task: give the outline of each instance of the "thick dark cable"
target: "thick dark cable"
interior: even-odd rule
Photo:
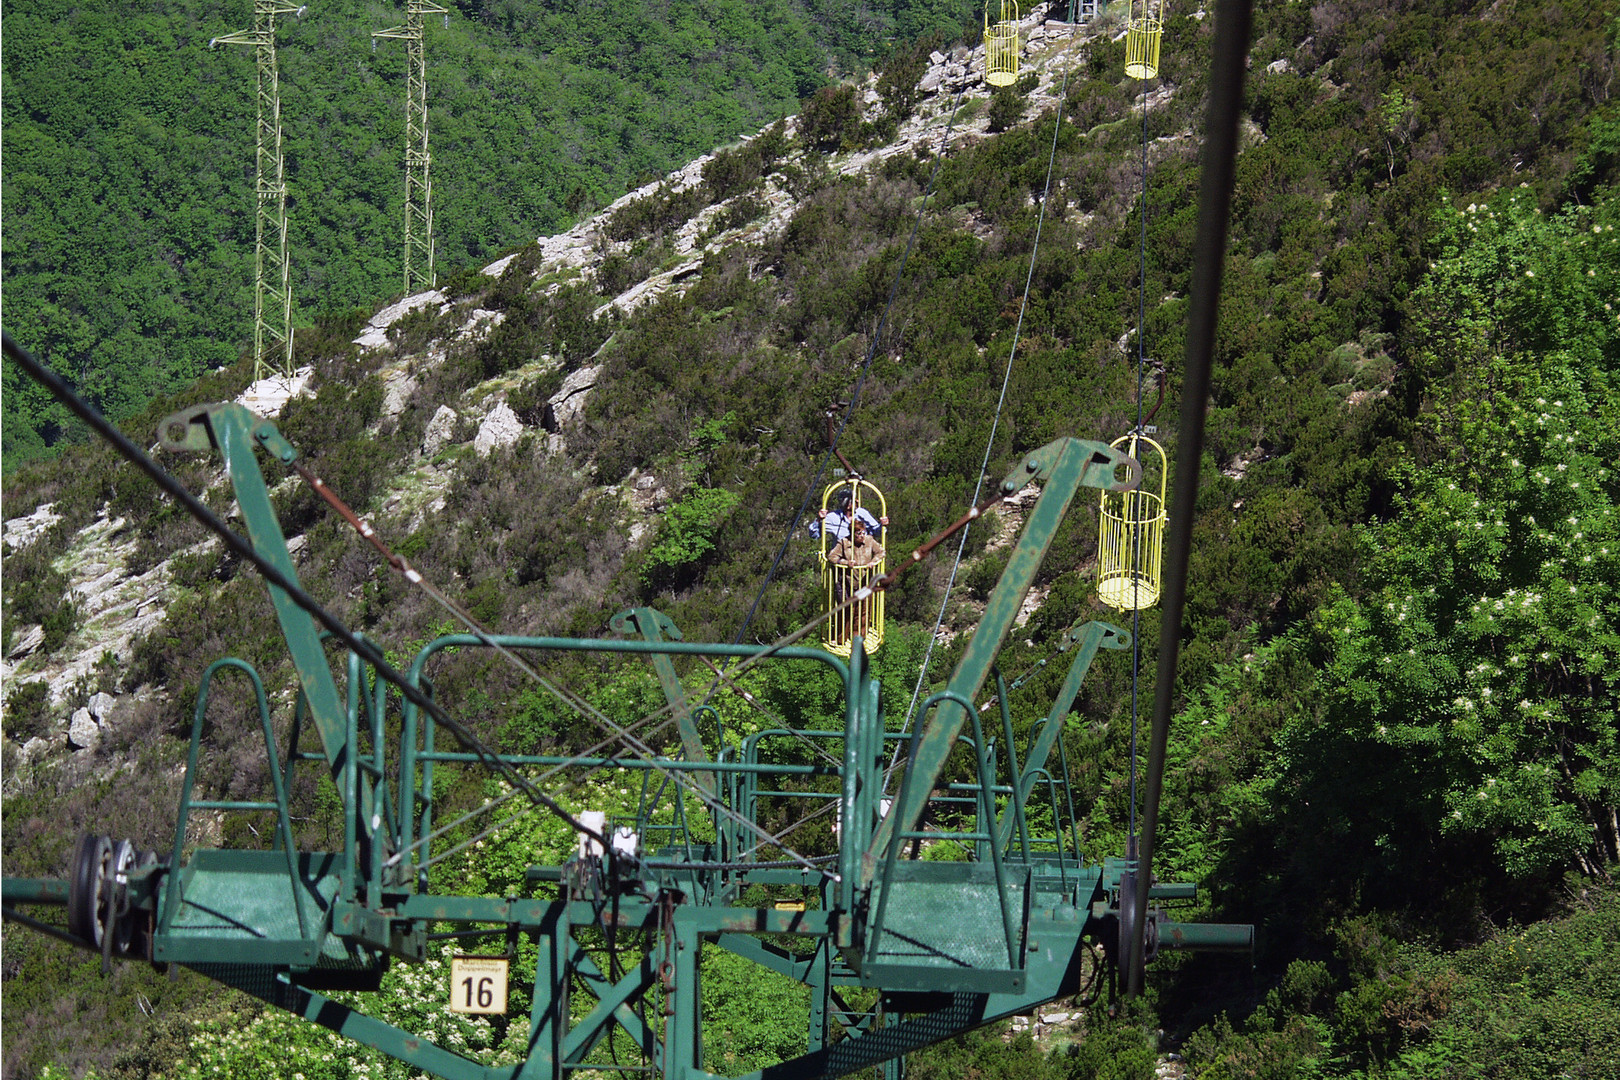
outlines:
[[[1138,692],[1141,654],[1140,645],[1139,558],[1142,539],[1141,528],[1131,529],[1131,576],[1133,593],[1131,709],[1130,738],[1128,857],[1135,848],[1137,832],[1137,811],[1138,737],[1139,721]],[[1143,373],[1145,362],[1145,328],[1147,217],[1147,92],[1144,80],[1142,95],[1141,157],[1140,168],[1139,315],[1137,334],[1137,415],[1135,429],[1140,434],[1143,424]]]
[[[372,643],[355,634],[254,549],[251,543],[232,530],[167,471],[159,466],[61,379],[21,347],[6,333],[0,331],[4,354],[23,369],[170,495],[239,557],[253,564],[267,581],[286,592],[288,597],[376,670],[381,677],[397,687],[404,696],[452,733],[459,743],[539,805],[562,818],[571,827],[608,847],[608,840],[587,827],[533,785],[397,671]]]
[[[1175,481],[1164,575],[1163,610],[1135,907],[1139,918],[1146,914],[1164,762],[1174,694],[1205,421],[1235,168],[1238,129],[1252,16],[1252,0],[1219,0],[1216,11],[1210,96],[1205,128],[1207,135],[1200,189],[1200,208],[1185,354],[1178,443],[1180,464]],[[1126,993],[1133,996],[1141,993],[1144,953],[1141,927],[1132,928]]]

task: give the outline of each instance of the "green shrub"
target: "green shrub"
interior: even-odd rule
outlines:
[[[846,147],[856,135],[860,119],[860,110],[854,85],[841,84],[823,88],[802,103],[799,118],[799,135],[808,148],[825,152],[833,152]]]
[[[701,187],[676,190],[661,184],[653,193],[624,205],[610,215],[603,227],[604,234],[614,241],[633,240],[678,228],[707,204]]]
[[[650,588],[674,586],[690,580],[699,564],[715,549],[720,530],[741,501],[741,495],[725,489],[700,487],[692,490],[668,511],[641,569],[642,582]]]
[[[46,735],[52,726],[49,705],[49,687],[43,679],[24,682],[13,682],[7,691],[4,703],[5,718],[4,725],[5,735],[20,744],[33,737]]]

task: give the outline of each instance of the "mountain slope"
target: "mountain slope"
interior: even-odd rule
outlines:
[[[1485,937],[1492,912],[1532,919],[1557,904],[1562,870],[1613,861],[1614,754],[1613,575],[1600,566],[1564,582],[1600,621],[1579,631],[1560,614],[1515,629],[1548,667],[1479,671],[1509,641],[1456,613],[1538,583],[1543,567],[1504,556],[1504,544],[1608,542],[1613,504],[1615,330],[1604,310],[1618,283],[1610,241],[1612,23],[1597,5],[1515,9],[1329,4],[1259,14],[1197,535],[1164,849],[1172,870],[1213,877],[1223,917],[1266,922],[1274,945],[1263,970],[1281,979],[1292,960],[1338,964],[1303,1008],[1347,1039],[1372,1015],[1414,1020],[1359,1036],[1381,1056],[1421,1044],[1428,984],[1393,978],[1381,936]],[[911,110],[881,81],[823,92],[794,121],[629,196],[570,234],[531,246],[383,318],[329,317],[301,337],[317,392],[289,402],[278,424],[340,495],[372,516],[385,538],[492,627],[598,636],[614,610],[646,601],[670,612],[689,638],[772,640],[815,612],[814,563],[800,532],[761,593],[825,448],[825,411],[861,392],[841,449],[891,493],[891,549],[904,551],[961,512],[976,483],[1009,362],[1010,385],[989,457],[993,479],[1021,452],[1059,435],[1112,438],[1136,418],[1135,334],[1169,372],[1160,424],[1172,448],[1196,186],[1208,20],[1171,18],[1162,80],[1142,101],[1123,79],[1118,23],[1037,38],[1031,95],[957,99],[959,53],[920,66]],[[86,527],[123,517],[130,574],[166,564],[165,623],[42,710],[37,698],[7,707],[8,733],[57,744],[7,759],[7,872],[54,870],[73,831],[117,817],[152,844],[163,836],[180,726],[205,663],[236,651],[288,685],[257,582],[151,497],[146,483],[96,450],[7,480],[8,518],[50,501],[60,521],[6,560],[7,645],[38,624],[44,643],[16,671],[30,676],[91,644],[63,592]],[[311,590],[357,627],[401,653],[442,627],[444,615],[388,572],[308,493],[289,484],[277,501]],[[1093,855],[1118,852],[1128,814],[1129,673],[1098,665],[1064,737]],[[1542,395],[1583,439],[1575,464],[1596,524],[1560,527],[1481,451],[1509,444],[1482,402],[1527,407]],[[491,669],[448,672],[438,689],[489,737],[575,747],[592,737],[579,723],[535,708],[509,673]],[[1058,538],[1016,659],[1034,660],[1092,601],[1090,520],[1077,511]],[[884,674],[903,689],[914,681],[950,566],[913,571],[892,598]],[[264,767],[228,701],[205,759],[205,784],[249,791]],[[965,630],[999,569],[996,525],[972,531],[943,637]],[[101,688],[132,698],[143,683],[159,690],[64,763],[66,721]],[[1477,549],[1445,541],[1475,498],[1502,508],[1501,526]],[[576,668],[552,673],[587,693],[641,694],[634,672]],[[1550,709],[1551,741],[1500,704],[1510,683]],[[160,407],[237,395],[247,380],[238,366]],[[174,462],[187,484],[229,509],[212,462]],[[1452,586],[1408,628],[1396,609],[1441,573]],[[1533,766],[1548,776],[1496,805],[1489,793]],[[1194,973],[1181,982],[1194,1017],[1218,994]],[[1145,283],[1137,195],[1145,128],[1147,166]],[[1477,735],[1452,721],[1494,695]],[[947,671],[961,636],[941,642],[929,674]],[[138,754],[137,781],[95,781]],[[1434,660],[1393,670],[1383,661],[1409,648]],[[314,789],[300,794],[312,834],[323,826]],[[71,1053],[40,1038],[17,1061]],[[1159,631],[1151,611],[1141,627],[1147,656]],[[1251,1008],[1241,988],[1218,1007]],[[1545,371],[1554,395],[1522,378]]]

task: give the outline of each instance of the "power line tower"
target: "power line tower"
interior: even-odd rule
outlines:
[[[256,49],[257,85],[256,165],[256,264],[254,348],[256,381],[273,372],[290,378],[293,373],[290,272],[287,250],[286,193],[280,119],[279,82],[275,42],[275,16],[287,13],[301,19],[308,7],[283,0],[254,0],[254,28],[211,39],[210,49],[219,44],[251,45]]]
[[[408,64],[406,111],[404,254],[404,287],[407,295],[433,288],[436,284],[430,175],[430,160],[423,17],[427,14],[443,14],[448,25],[448,11],[431,0],[407,0],[407,23],[373,33],[373,49],[378,38],[405,40],[407,48]]]

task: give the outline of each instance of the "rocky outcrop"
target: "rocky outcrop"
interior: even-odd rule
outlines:
[[[30,545],[60,520],[60,516],[54,512],[54,503],[43,503],[30,514],[7,520],[0,527],[0,539],[14,551],[20,550]]]
[[[298,369],[290,376],[278,374],[254,382],[235,400],[250,411],[261,417],[272,418],[279,416],[286,403],[293,398],[308,393],[313,369],[307,366]]]
[[[523,425],[506,401],[501,401],[490,410],[481,423],[473,443],[475,451],[481,456],[486,456],[494,450],[515,442],[522,432]]]
[[[430,305],[443,305],[445,301],[443,293],[437,290],[429,290],[406,298],[377,312],[368,322],[365,328],[353,343],[364,349],[376,349],[386,347],[389,343],[387,331],[396,322],[411,312]]]
[[[434,458],[453,438],[459,417],[455,411],[447,405],[441,405],[436,411],[428,424],[423,438],[422,453],[424,457]]]

